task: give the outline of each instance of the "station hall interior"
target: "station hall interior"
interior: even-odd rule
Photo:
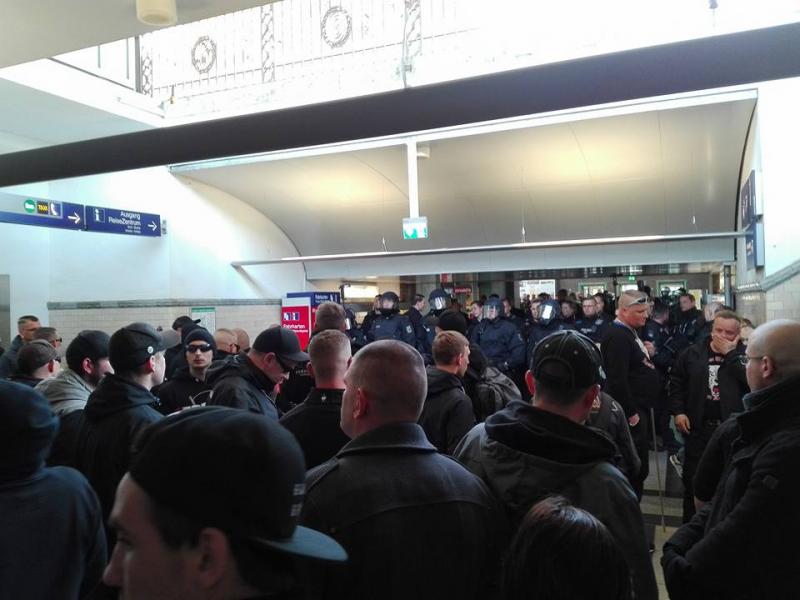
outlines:
[[[374,295],[395,290],[405,310],[414,296],[443,287],[463,305],[495,293],[519,306],[526,295],[562,289],[581,295],[649,287],[656,296],[687,288],[702,302],[721,301],[757,325],[778,318],[800,319],[800,189],[796,161],[800,125],[800,1],[664,1],[648,8],[628,0],[607,5],[586,0],[551,7],[535,2],[309,0],[177,2],[178,24],[162,28],[137,21],[134,0],[0,3],[0,345],[14,338],[18,316],[32,313],[62,334],[65,345],[83,328],[111,331],[136,320],[167,328],[178,315],[192,315],[218,327],[241,326],[253,337],[268,325],[280,322],[287,293],[336,292],[359,313],[370,309]],[[657,532],[662,528],[658,498],[650,494],[646,512]],[[677,526],[681,510],[677,501],[666,524]],[[658,478],[667,478],[667,465],[662,461]]]

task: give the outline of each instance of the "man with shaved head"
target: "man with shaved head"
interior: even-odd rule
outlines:
[[[379,598],[383,600],[457,598],[463,600],[489,597],[491,580],[501,554],[498,506],[485,484],[451,458],[439,454],[417,422],[428,390],[423,357],[411,346],[393,339],[370,343],[355,355],[344,377],[345,388],[341,409],[341,429],[352,439],[330,460],[307,473],[307,493],[301,521],[327,532],[345,547],[350,558],[347,567],[308,581],[314,598]]]
[[[737,417],[738,435],[731,447],[732,454],[712,501],[706,504],[689,523],[680,528],[665,545],[662,561],[666,583],[671,599],[701,598],[796,599],[800,585],[800,556],[796,544],[800,523],[800,376],[800,322],[776,319],[755,329],[746,351],[746,376],[752,392],[744,397],[745,412]]]

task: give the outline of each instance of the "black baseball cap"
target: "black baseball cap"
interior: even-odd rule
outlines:
[[[152,356],[166,348],[162,335],[147,323],[134,322],[118,330],[110,337],[108,353],[109,360],[115,371],[123,371],[136,368],[142,365]]]
[[[200,319],[195,320],[188,316],[182,315],[175,319],[172,325],[172,329],[175,330],[185,327],[191,324],[196,324],[200,323]]]
[[[531,361],[530,370],[534,378],[551,386],[572,390],[586,388],[605,380],[601,353],[595,344],[586,336],[574,330],[567,330],[554,333],[546,337],[537,344]],[[561,367],[543,369],[545,366],[554,364]]]
[[[205,526],[217,528],[233,537],[285,553],[329,561],[342,562],[348,559],[345,550],[333,539],[317,531],[298,525],[305,493],[305,464],[303,452],[293,435],[277,422],[246,411],[216,406],[189,408],[168,417],[145,429],[134,445],[134,452],[129,471],[132,478],[154,501]]]
[[[274,353],[280,358],[296,362],[309,362],[309,355],[301,350],[299,340],[294,331],[284,327],[272,327],[261,332],[256,338],[252,345],[252,349],[264,353]]]

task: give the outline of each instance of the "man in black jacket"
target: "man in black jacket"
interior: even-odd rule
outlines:
[[[471,399],[465,392],[463,378],[469,365],[470,348],[469,342],[462,334],[455,331],[440,331],[435,337],[432,348],[434,365],[427,367],[428,392],[419,421],[429,441],[442,453],[452,454],[456,446],[476,422]]]
[[[140,431],[150,424],[160,420],[163,416],[154,408],[159,401],[149,390],[163,381],[165,368],[164,347],[161,335],[151,326],[145,323],[133,323],[115,332],[109,340],[109,360],[115,372],[106,374],[89,397],[83,414],[84,420],[78,435],[76,465],[86,476],[97,494],[106,520],[112,508],[115,491],[129,464],[133,441]],[[109,539],[109,551],[113,546],[113,540]]]
[[[341,412],[342,429],[353,439],[335,457],[307,474],[307,493],[301,523],[329,534],[343,545],[350,558],[346,569],[307,579],[314,598],[374,600],[483,599],[490,597],[490,585],[498,567],[501,549],[498,506],[483,483],[451,458],[439,454],[416,422],[422,409],[427,386],[422,356],[412,347],[396,340],[372,342],[356,354],[347,372]]]
[[[746,376],[752,392],[744,397],[745,412],[736,417],[740,432],[732,447],[732,455],[712,501],[706,505],[665,543],[662,561],[665,582],[672,600],[698,599],[709,600],[735,599],[762,600],[787,600],[796,598],[800,587],[800,554],[797,550],[797,533],[800,529],[800,411],[800,322],[779,319],[762,325],[755,330],[747,348]]]
[[[295,435],[303,451],[308,470],[332,458],[349,440],[340,427],[340,415],[344,386],[344,377],[351,354],[350,340],[342,331],[332,330],[323,330],[313,336],[308,347],[309,361],[307,369],[314,385],[303,402],[281,417],[280,423]]]
[[[607,381],[605,390],[622,406],[628,421],[641,463],[639,474],[632,483],[638,497],[641,498],[645,481],[649,473],[649,455],[650,411],[659,392],[659,381],[657,373],[644,344],[637,334],[637,330],[645,325],[649,310],[648,296],[642,292],[631,290],[623,293],[619,298],[617,319],[607,328],[601,345]]]
[[[735,312],[722,310],[714,317],[711,336],[696,343],[680,353],[671,370],[669,391],[671,408],[676,427],[685,436],[685,454],[683,462],[684,499],[683,512],[683,523],[688,522],[695,513],[693,480],[698,463],[712,435],[719,425],[733,414],[743,411],[742,398],[749,390],[745,370],[745,349],[739,338],[741,320]]]
[[[162,414],[167,415],[186,407],[204,404],[210,395],[211,386],[206,382],[206,375],[214,357],[216,349],[215,338],[205,328],[196,327],[185,336],[183,343],[185,358],[188,364],[177,369],[170,380],[153,389],[153,393],[158,396],[160,403],[159,410]]]
[[[308,361],[308,354],[301,351],[297,335],[289,329],[282,327],[272,327],[261,332],[256,338],[250,351],[246,354],[237,355],[211,367],[207,375],[207,381],[214,387],[207,404],[225,406],[247,410],[276,420],[281,416],[274,400],[277,387],[289,378],[291,371],[300,363]]]

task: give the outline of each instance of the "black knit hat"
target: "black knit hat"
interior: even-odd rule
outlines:
[[[277,551],[324,560],[341,562],[347,559],[345,551],[336,541],[321,533],[298,525],[305,491],[305,463],[302,450],[293,435],[277,422],[246,411],[216,406],[188,408],[148,427],[137,440],[129,471],[131,476],[155,502],[173,510],[205,527],[214,527],[237,539],[246,540]]]
[[[190,342],[197,341],[203,341],[212,346],[213,350],[216,351],[216,344],[212,334],[204,328],[200,327],[195,327],[184,337],[183,342],[184,349],[185,351]]]
[[[466,319],[460,311],[449,309],[443,312],[438,318],[438,327],[443,330],[456,331],[466,336],[467,332],[467,324]]]

